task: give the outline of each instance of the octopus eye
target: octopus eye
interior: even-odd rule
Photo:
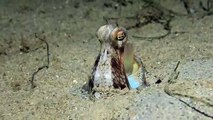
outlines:
[[[116,36],[117,40],[122,41],[126,36],[124,32],[125,31],[120,30],[122,31],[118,31],[117,34],[117,38]]]

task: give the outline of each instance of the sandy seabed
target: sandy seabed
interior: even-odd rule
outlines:
[[[97,28],[104,24],[103,16],[123,18],[136,15],[142,11],[141,7],[144,3],[140,1],[133,0],[122,6],[115,1],[87,0],[80,1],[68,0],[65,1],[61,0],[1,0],[0,3],[0,119],[5,120],[22,120],[55,119],[101,120],[124,119],[137,120],[169,120],[173,119],[178,120],[211,120],[211,116],[207,115],[213,115],[213,36],[213,16],[208,16],[198,19],[185,16],[176,16],[171,22],[171,34],[161,39],[148,39],[136,38],[133,36],[141,36],[146,37],[163,35],[166,32],[161,25],[154,22],[145,26],[128,30],[129,40],[134,44],[135,48],[136,54],[142,58],[148,72],[147,80],[150,84],[150,87],[145,88],[140,91],[130,91],[126,94],[115,94],[107,98],[95,100],[91,100],[80,92],[83,84],[87,81],[92,69],[95,59],[98,54],[100,47],[99,43],[95,35]],[[50,61],[49,68],[41,70],[35,77],[35,82],[36,86],[32,91],[30,84],[31,75],[37,70],[37,68],[46,64],[46,46],[42,41],[35,37],[35,32],[39,36],[45,36],[50,48]],[[177,70],[180,72],[177,81],[168,87],[176,95],[170,96],[164,92],[164,88],[168,80],[178,61],[181,61]],[[186,14],[184,7],[177,1],[173,0],[162,0],[169,9]],[[127,20],[120,26],[126,26],[131,25],[135,21]],[[182,100],[205,114],[203,114],[189,107],[179,100]],[[154,84],[158,80],[162,80],[161,84]]]

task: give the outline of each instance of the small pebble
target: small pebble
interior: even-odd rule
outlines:
[[[95,92],[94,94],[95,98],[99,99],[101,96],[102,95],[98,92]]]
[[[73,83],[79,83],[75,80],[73,80]]]
[[[59,78],[59,75],[54,76],[57,78]]]

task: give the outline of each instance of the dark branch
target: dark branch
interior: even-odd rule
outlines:
[[[40,38],[35,32],[35,38],[37,38],[43,42],[45,43],[47,52],[46,55],[47,53],[46,57],[47,55],[47,64],[40,67],[33,73],[30,81],[31,85],[31,87],[32,89],[36,87],[35,83],[34,82],[36,74],[40,71],[45,68],[48,69],[49,67],[50,60],[49,55],[50,57],[49,49],[49,45],[47,41],[46,41],[44,36],[44,38]]]

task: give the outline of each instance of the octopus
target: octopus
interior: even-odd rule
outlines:
[[[125,28],[112,25],[103,25],[97,30],[96,35],[101,45],[101,48],[97,57],[94,64],[91,75],[88,81],[82,88],[89,92],[100,91],[102,91],[101,92],[113,89],[117,89],[122,90],[126,88],[130,89],[134,89],[138,88],[142,86],[146,86],[145,75],[145,68],[140,58],[134,55],[134,51],[133,46],[132,44],[128,42],[128,38],[127,31]]]

